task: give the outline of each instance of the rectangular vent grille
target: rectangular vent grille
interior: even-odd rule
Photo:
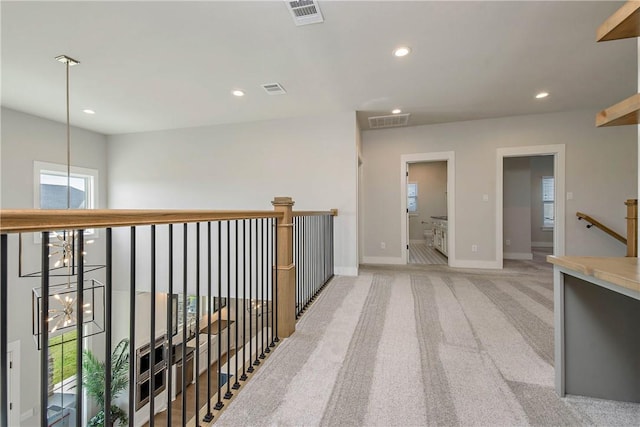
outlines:
[[[323,21],[323,17],[318,4],[316,0],[296,0],[298,1],[285,0],[288,8],[294,20],[294,23],[298,26],[324,22]]]
[[[383,116],[376,116],[368,118],[370,128],[373,129],[389,128],[392,127],[407,126],[409,120],[410,114],[399,114]]]
[[[286,94],[286,92],[284,88],[278,83],[270,83],[268,84],[263,84],[262,87],[269,95],[277,95]]]

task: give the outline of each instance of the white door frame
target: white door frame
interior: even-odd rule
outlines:
[[[497,268],[503,268],[503,163],[504,157],[521,157],[550,155],[554,156],[555,200],[554,204],[555,212],[553,244],[554,244],[554,255],[561,256],[565,253],[565,144],[558,144],[556,145],[547,145],[497,148],[496,176],[496,263],[500,266]]]
[[[12,407],[8,415],[8,421],[10,426],[19,426],[21,421],[20,406],[20,340],[8,343],[7,349],[8,353],[11,353],[11,358],[7,361],[12,363],[12,369],[8,371],[9,373],[10,390],[8,398],[12,405]]]
[[[401,260],[402,264],[408,264],[408,253],[407,249],[408,242],[407,219],[407,177],[408,165],[413,163],[443,161],[447,161],[447,214],[450,220],[448,222],[448,265],[455,265],[456,260],[455,239],[455,152],[451,151],[445,152],[421,153],[401,155],[401,229]]]

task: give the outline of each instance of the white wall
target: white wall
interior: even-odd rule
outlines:
[[[271,202],[275,196],[292,196],[295,202],[294,210],[320,210],[339,209],[339,216],[335,218],[335,270],[337,274],[357,274],[357,126],[354,112],[318,117],[309,117],[111,136],[109,138],[108,164],[110,177],[109,184],[109,208],[242,209],[272,210]]]
[[[637,130],[630,127],[598,129],[593,125],[596,111],[586,110],[550,114],[532,115],[363,132],[364,189],[363,238],[364,256],[401,258],[400,193],[400,156],[404,154],[455,151],[456,159],[456,218],[449,218],[456,222],[456,257],[463,264],[478,266],[495,264],[496,244],[495,240],[496,228],[495,196],[496,182],[496,149],[502,147],[566,144],[566,190],[573,192],[574,198],[566,204],[566,254],[571,255],[600,255],[623,256],[626,250],[618,242],[594,230],[588,230],[574,217],[577,210],[588,212],[619,230],[625,230],[625,200],[637,195]],[[478,244],[478,252],[471,252],[471,244]],[[380,249],[379,241],[386,241],[386,249]],[[486,193],[488,201],[482,200]]]
[[[504,245],[503,250],[505,259],[532,259],[531,246],[531,174],[530,161],[528,157],[513,157],[504,159],[503,166],[503,227]]]
[[[35,160],[62,164],[66,164],[66,125],[8,109],[2,108],[1,113],[2,126],[1,137],[1,195],[0,204],[3,209],[33,208],[34,199],[33,164]],[[20,411],[25,414],[35,407],[36,416],[39,409],[39,394],[40,368],[39,355],[31,331],[32,320],[31,299],[32,288],[40,286],[39,279],[18,278],[18,260],[17,235],[10,235],[9,239],[8,262],[9,268],[8,311],[8,342],[20,340],[21,346]],[[71,128],[71,165],[95,169],[99,171],[98,207],[106,207],[107,191],[107,174],[106,161],[107,157],[106,136],[78,128]],[[34,238],[30,234],[24,236],[25,258],[39,260],[39,249],[34,243]],[[104,240],[98,237],[95,244],[88,248],[89,256],[99,260],[104,258]],[[23,420],[22,426],[39,426],[38,416]],[[102,347],[100,338],[92,339],[92,346],[97,352]],[[103,273],[97,272],[97,278]]]
[[[447,162],[425,162],[423,163],[415,163],[409,164],[409,173],[408,182],[418,182],[418,198],[417,215],[409,215],[409,235],[410,240],[417,240],[424,241],[424,236],[423,231],[432,229],[432,216],[447,216]],[[426,224],[422,224],[423,220]]]

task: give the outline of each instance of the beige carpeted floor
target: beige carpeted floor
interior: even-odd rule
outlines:
[[[364,266],[359,277],[336,277],[299,321],[296,333],[281,344],[216,422],[220,425],[237,426],[274,425],[381,426],[467,425],[490,426],[536,425],[545,426],[601,425],[606,426],[639,425],[640,405],[577,397],[558,398],[553,388],[553,298],[551,269],[539,254],[533,261],[507,261],[503,271],[449,269],[445,266],[378,267]]]

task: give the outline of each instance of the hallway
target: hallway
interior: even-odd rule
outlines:
[[[443,266],[364,267],[359,277],[336,277],[297,324],[297,333],[283,342],[217,421],[219,425],[364,425],[368,426],[481,425],[633,425],[640,415],[640,405],[571,396],[559,399],[553,388],[553,305],[552,270],[547,263],[535,261],[508,261],[503,271],[451,269]]]

